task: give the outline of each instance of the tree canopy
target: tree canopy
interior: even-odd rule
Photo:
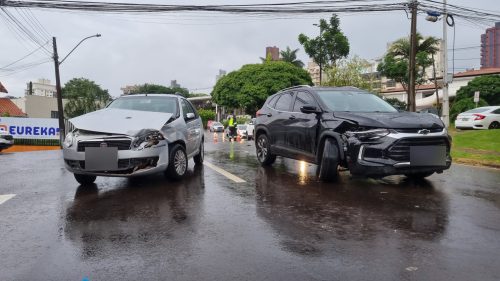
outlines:
[[[78,116],[103,108],[107,102],[111,101],[112,99],[107,90],[104,90],[93,81],[83,78],[73,78],[65,84],[62,90],[62,97],[69,100],[64,107],[64,113],[67,118],[70,118]]]
[[[284,50],[280,51],[281,59],[283,61],[288,62],[296,66],[301,68],[304,67],[304,63],[300,60],[297,59],[297,55],[296,55],[299,50],[300,49],[291,50],[290,47],[287,46],[286,50]]]
[[[382,61],[378,66],[378,70],[382,75],[394,80],[397,82],[402,84],[405,91],[408,91],[409,77],[409,66],[410,48],[411,46],[409,38],[405,37],[397,40],[391,45],[387,53],[384,57]],[[416,71],[416,84],[422,84],[426,81],[427,77],[425,77],[425,70],[433,64],[432,56],[439,50],[438,48],[439,40],[434,37],[428,37],[424,39],[421,34],[417,33],[417,42],[416,65],[415,69]]]
[[[175,94],[177,93],[185,97],[189,97],[189,93],[188,89],[177,87],[172,88],[161,85],[153,84],[144,83],[146,84],[140,85],[136,85],[135,90],[134,88],[131,92],[132,94],[141,93],[146,93],[151,94],[155,93],[160,94]]]
[[[285,88],[297,85],[312,85],[311,77],[308,72],[289,63],[280,61],[272,61],[259,64],[252,64],[244,65],[241,69],[231,72],[225,76],[218,80],[211,94],[214,102],[222,106],[233,108],[244,108],[247,113],[253,115],[263,104],[269,95],[271,95]]]
[[[350,48],[348,38],[344,35],[339,26],[340,25],[340,21],[337,15],[333,14],[328,22],[322,18],[319,23],[320,35],[314,38],[310,38],[304,34],[300,34],[298,38],[301,45],[303,45],[305,51],[315,62],[321,66],[334,66],[338,60],[347,56]]]

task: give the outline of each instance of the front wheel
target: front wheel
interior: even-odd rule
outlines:
[[[74,177],[78,183],[80,183],[82,186],[89,185],[95,182],[96,178],[97,177],[92,175],[74,174]]]
[[[188,165],[188,161],[186,153],[184,147],[179,144],[175,144],[172,148],[170,152],[169,159],[169,164],[166,173],[169,178],[176,180],[181,179],[185,174],[187,170]]]
[[[256,143],[256,150],[257,158],[260,164],[264,166],[270,165],[274,163],[276,159],[276,155],[272,154],[270,150],[270,144],[266,134],[262,134],[258,136]]]
[[[196,165],[200,165],[203,164],[204,158],[204,140],[202,140],[200,144],[199,153],[193,157],[193,159]]]
[[[338,161],[339,155],[338,148],[335,141],[329,138],[327,138],[324,143],[323,148],[322,158],[321,158],[319,167],[318,176],[321,181],[330,182],[336,180],[338,177]]]

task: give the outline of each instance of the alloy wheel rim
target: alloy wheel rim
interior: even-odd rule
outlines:
[[[186,167],[186,158],[184,154],[181,150],[178,150],[175,155],[174,160],[174,164],[176,172],[180,175],[184,174]]]
[[[267,149],[266,142],[264,138],[260,138],[258,144],[258,153],[257,151],[258,156],[261,161],[264,160],[267,155]]]

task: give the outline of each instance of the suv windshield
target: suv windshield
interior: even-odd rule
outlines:
[[[143,111],[158,112],[177,114],[177,98],[171,97],[145,96],[138,96],[136,97],[127,97],[119,98],[112,102],[107,108],[112,108]]]
[[[389,104],[380,98],[375,95],[367,93],[354,91],[334,91],[320,90],[316,92],[318,95],[329,109],[333,111],[358,112],[397,112],[397,110]]]

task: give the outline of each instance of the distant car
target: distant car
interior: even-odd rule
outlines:
[[[236,129],[237,133],[237,136],[241,136],[239,137],[242,138],[248,139],[248,136],[247,125],[237,125]]]
[[[460,129],[500,129],[500,106],[487,106],[473,109],[459,114],[455,121],[455,128]]]
[[[209,128],[210,132],[223,132],[224,130],[224,125],[222,123],[218,122],[212,122],[210,127]]]
[[[252,118],[252,120],[248,123],[246,124],[247,128],[247,132],[248,138],[249,140],[254,138],[255,124],[255,122],[256,118]]]
[[[14,141],[13,136],[2,130],[0,130],[0,151],[1,151],[10,147],[14,144]]]
[[[204,157],[204,145],[202,121],[192,104],[184,98],[178,95],[156,94],[135,94],[121,97],[115,100],[104,109],[89,113],[69,120],[73,125],[75,129],[67,134],[63,144],[63,154],[66,167],[80,184],[84,185],[93,183],[97,176],[128,177],[164,172],[168,176],[174,179],[182,178],[186,173],[189,159],[193,157],[195,164],[202,164]]]

